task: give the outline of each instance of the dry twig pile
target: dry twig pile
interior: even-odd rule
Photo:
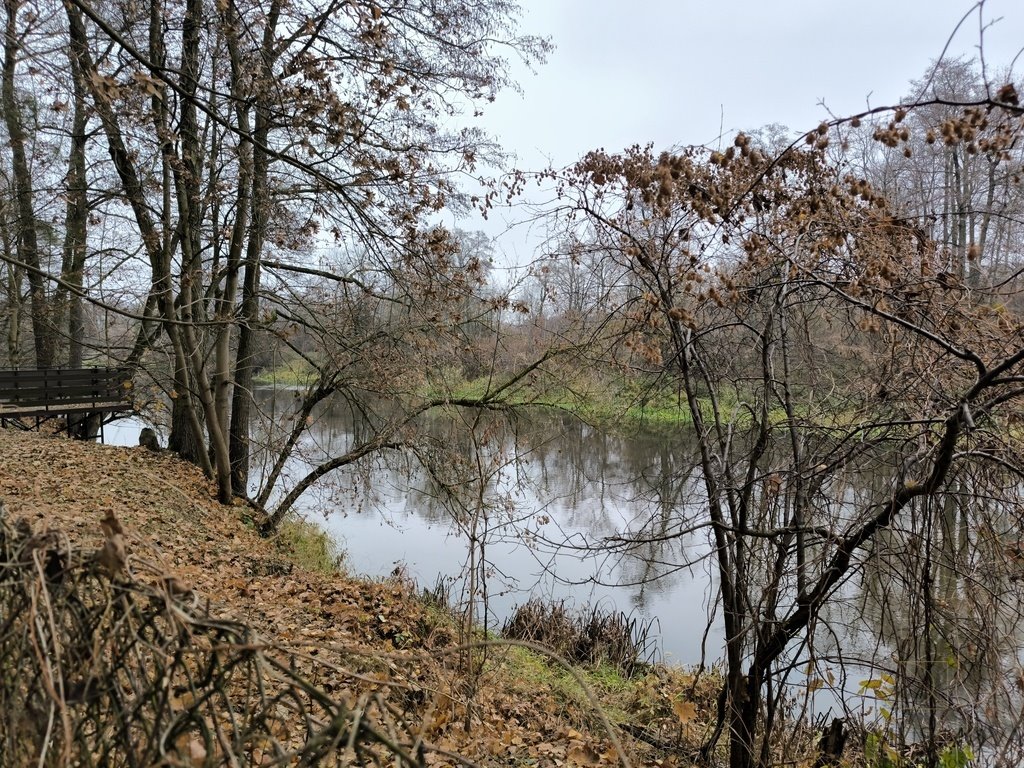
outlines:
[[[27,520],[0,519],[0,713],[0,764],[109,766],[262,765],[422,764],[427,747],[395,706],[380,695],[367,694],[352,702],[332,695],[309,679],[309,664],[265,644],[247,624],[217,617],[172,576],[125,573],[123,541],[115,518],[104,519],[105,545],[97,552],[80,551],[58,531],[34,532]]]

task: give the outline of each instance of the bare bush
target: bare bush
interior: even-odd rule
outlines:
[[[328,681],[337,677],[335,665],[275,648],[244,623],[218,616],[174,578],[151,572],[152,584],[132,576],[110,577],[111,558],[76,549],[60,531],[35,532],[25,520],[0,522],[0,712],[0,760],[4,765],[81,766],[194,765],[422,765],[430,746],[417,737],[419,717],[410,717],[381,690],[356,697],[338,694]]]

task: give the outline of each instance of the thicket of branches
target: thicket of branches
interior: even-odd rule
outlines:
[[[547,42],[517,34],[518,7],[509,1],[389,3],[183,2],[107,3],[10,0],[4,4],[3,115],[4,151],[0,165],[0,247],[5,364],[45,366],[117,363],[139,370],[140,405],[169,406],[169,446],[217,479],[221,501],[248,494],[253,447],[288,455],[312,407],[335,394],[374,425],[364,440],[295,482],[296,493],[326,473],[384,447],[403,444],[407,416],[433,407],[423,396],[437,356],[474,358],[474,340],[511,301],[500,295],[482,296],[487,257],[485,245],[432,224],[437,213],[470,205],[458,183],[501,154],[484,133],[456,123],[509,86],[506,55],[532,62],[544,58]],[[273,362],[275,349],[288,349],[308,362],[315,381],[291,417],[273,431],[273,446],[252,446],[253,374]],[[266,503],[281,475],[273,471],[256,494]],[[291,503],[287,487],[271,524],[284,515]]]
[[[209,605],[171,576],[157,572],[126,574],[124,542],[115,519],[104,520],[106,538],[100,552],[82,551],[57,530],[33,531],[25,519],[0,518],[0,703],[5,714],[0,732],[0,756],[7,765],[69,766],[214,765],[421,765],[433,747],[422,738],[422,715],[377,690],[355,700],[324,685],[346,666],[342,653],[316,659],[275,648],[246,624],[210,613]]]
[[[1005,552],[1017,552],[1022,507],[1019,421],[1024,379],[1024,317],[1021,313],[1023,110],[1013,83],[986,84],[969,63],[939,64],[908,103],[821,125],[788,146],[742,133],[725,149],[687,148],[660,153],[638,146],[619,154],[593,152],[566,172],[552,172],[559,194],[552,218],[552,264],[561,270],[563,288],[583,288],[582,297],[563,296],[562,326],[605,339],[597,351],[620,370],[677,392],[697,436],[703,490],[666,530],[661,520],[604,544],[626,549],[706,530],[713,554],[726,640],[720,719],[734,768],[773,765],[788,748],[786,732],[797,692],[836,686],[840,700],[850,693],[844,679],[861,661],[878,676],[868,680],[868,692],[885,688],[885,737],[900,745],[921,740],[927,765],[938,765],[942,751],[962,737],[1008,766],[1007,733],[1016,733],[1021,607],[1011,587]],[[886,613],[872,651],[858,657],[860,622],[850,600],[860,579],[872,579],[871,598]],[[718,733],[704,749],[710,758]]]
[[[520,387],[543,388],[544,374],[600,376],[676,393],[696,436],[702,491],[669,521],[599,543],[612,550],[705,531],[711,544],[726,635],[719,731],[704,748],[708,759],[725,732],[733,768],[771,765],[788,749],[797,688],[833,687],[841,699],[858,630],[846,609],[857,578],[867,584],[862,613],[878,612],[884,626],[864,661],[878,674],[866,687],[887,694],[883,737],[899,747],[921,741],[928,766],[965,740],[1007,766],[1017,760],[1020,605],[1010,584],[1021,549],[1020,397],[1024,394],[1024,320],[1020,300],[1024,217],[1024,115],[1018,86],[966,62],[939,62],[902,104],[824,123],[791,143],[775,130],[738,134],[728,146],[592,152],[572,167],[539,174],[557,193],[546,215],[554,236],[528,296],[486,292],[487,246],[429,223],[438,211],[514,198],[531,178],[521,173],[477,200],[464,198],[457,181],[500,152],[473,129],[451,130],[452,119],[509,86],[503,54],[542,59],[547,44],[516,33],[517,6],[505,0],[391,3],[181,2],[105,3],[6,0],[2,92],[6,146],[0,171],[0,249],[7,364],[118,362],[143,370],[170,404],[170,446],[217,478],[221,500],[248,493],[254,436],[269,459],[256,499],[272,529],[315,482],[378,451],[417,446],[416,418],[440,406],[504,408]],[[360,418],[350,441],[280,488],[285,466],[318,407],[329,399]],[[282,350],[303,361],[312,377],[286,412],[253,420],[253,376]],[[485,436],[473,435],[474,485],[476,512],[486,505]],[[449,381],[488,375],[482,394],[453,396]],[[312,263],[307,254],[328,240],[338,246],[329,259]],[[511,334],[495,331],[517,315]]]

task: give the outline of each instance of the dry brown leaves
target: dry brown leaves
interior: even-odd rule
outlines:
[[[272,541],[263,540],[247,522],[248,507],[216,505],[214,487],[192,466],[171,456],[138,449],[88,444],[54,436],[0,429],[0,495],[10,519],[26,518],[35,530],[62,530],[78,548],[96,551],[112,574],[126,572],[158,583],[168,594],[187,595],[227,617],[247,622],[317,687],[354,707],[389,709],[421,724],[420,738],[429,746],[422,759],[430,765],[457,764],[456,754],[481,764],[598,765],[619,763],[616,753],[584,701],[567,701],[564,695],[512,675],[494,652],[474,695],[468,699],[466,682],[459,673],[452,626],[412,597],[406,585],[308,573],[292,566]],[[676,765],[676,758],[622,735],[634,764]]]

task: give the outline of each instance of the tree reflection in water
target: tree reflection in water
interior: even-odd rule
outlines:
[[[423,585],[472,573],[483,583],[491,627],[502,620],[532,594],[630,611],[656,620],[664,654],[670,660],[690,664],[718,658],[723,642],[721,624],[714,612],[716,584],[696,443],[686,431],[624,435],[593,427],[554,410],[526,415],[480,414],[472,427],[438,416],[418,423],[414,450],[365,459],[303,499],[301,509],[322,524],[346,546],[350,566],[357,572],[383,577],[400,564]],[[1020,706],[1019,688],[991,683],[1020,675],[1021,601],[1017,580],[1024,572],[1017,509],[985,502],[985,489],[1000,478],[963,476],[937,502],[918,501],[905,521],[880,535],[862,569],[842,586],[821,615],[808,643],[792,656],[789,683],[797,694],[794,705],[813,711],[844,705],[864,713],[902,719],[901,732],[925,732],[930,717],[938,727],[1011,732]],[[286,470],[295,475],[360,439],[361,423],[347,408],[322,410]],[[821,512],[836,519],[875,500],[891,486],[892,470],[876,455],[870,468],[849,475],[850,485],[825,489],[831,508]],[[275,419],[287,418],[287,392],[262,392],[264,418],[256,431],[263,441],[273,440]],[[876,701],[875,688],[862,689],[862,680],[881,680],[884,674],[899,682],[888,701]],[[762,489],[758,505],[786,504],[785,494],[771,496]]]

